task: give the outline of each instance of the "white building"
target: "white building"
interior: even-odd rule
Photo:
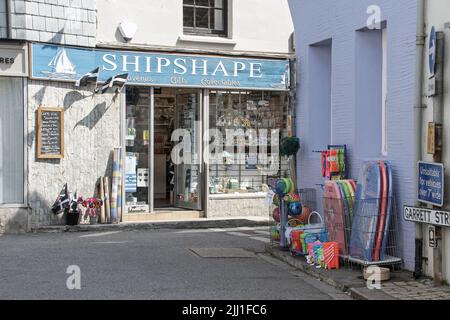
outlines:
[[[450,173],[448,169],[450,166],[450,151],[447,147],[447,142],[450,135],[450,113],[448,107],[450,100],[449,90],[450,86],[450,65],[447,54],[450,48],[450,2],[443,0],[434,0],[432,1],[425,1],[424,15],[425,25],[424,35],[426,35],[425,40],[425,47],[423,59],[423,90],[422,129],[421,135],[422,141],[422,160],[428,162],[442,162],[445,168],[445,193],[443,210],[450,211],[449,194],[450,196]],[[427,275],[433,277],[439,277],[439,272],[443,280],[449,281],[450,275],[450,232],[448,227],[450,227],[450,221],[444,217],[442,221],[447,227],[441,227],[442,238],[439,242],[439,249],[430,248],[429,225],[422,225],[419,229],[423,238],[423,272]],[[430,46],[430,34],[433,26],[438,35],[437,38],[443,40],[435,45],[441,47],[442,42],[444,52],[443,67],[438,64],[436,77],[439,84],[439,73],[443,78],[443,91],[438,90],[436,96],[430,96],[429,86],[431,74],[429,63],[429,59],[431,51],[434,46]],[[439,159],[439,152],[436,152],[438,158],[434,158],[433,150],[429,150],[429,146],[434,146],[427,143],[431,136],[428,130],[430,123],[440,124],[443,128],[441,137],[442,145],[441,159]],[[435,140],[439,142],[439,137]]]
[[[112,220],[119,221],[237,215],[265,215],[263,190],[269,179],[248,159],[244,165],[225,165],[207,166],[203,161],[191,166],[174,166],[169,159],[171,147],[170,140],[173,130],[179,128],[192,130],[202,151],[201,133],[211,128],[222,130],[233,127],[280,128],[284,136],[290,130],[284,125],[291,111],[289,78],[293,27],[287,0],[217,0],[213,1],[191,0],[136,0],[131,2],[111,0],[57,0],[51,2],[42,0],[0,0],[0,75],[1,105],[9,106],[0,110],[0,233],[23,231],[33,227],[64,222],[64,217],[52,215],[50,208],[64,184],[68,183],[70,191],[76,191],[86,197],[94,195],[99,177],[112,177],[112,152],[115,147],[122,147],[124,159],[122,174],[122,200]],[[129,82],[119,97],[112,91],[105,94],[93,94],[94,87],[74,88],[75,80],[96,67],[100,67],[100,82],[122,73],[129,73]],[[51,120],[60,122],[53,136],[41,131]],[[187,209],[174,216],[172,210]],[[263,107],[253,111],[253,103]],[[200,120],[201,126],[194,126],[194,120]],[[282,166],[279,175],[288,169]]]

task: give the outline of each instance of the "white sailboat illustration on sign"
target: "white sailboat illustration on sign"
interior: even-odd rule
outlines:
[[[72,78],[76,76],[75,65],[71,61],[68,56],[65,48],[60,48],[55,55],[48,65],[48,66],[52,68],[52,72],[42,72],[52,76]]]

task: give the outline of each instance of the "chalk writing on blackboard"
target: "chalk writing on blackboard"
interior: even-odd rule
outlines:
[[[64,156],[64,109],[48,108],[38,108],[38,158],[42,159],[63,158]]]

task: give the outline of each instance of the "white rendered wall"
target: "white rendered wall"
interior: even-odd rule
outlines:
[[[168,47],[191,48],[209,50],[255,52],[284,53],[289,53],[289,39],[293,31],[293,24],[287,0],[231,0],[229,11],[230,16],[229,35],[228,39],[214,38],[215,43],[208,42],[210,38],[201,36],[189,37],[183,37],[183,9],[181,0],[135,0],[131,1],[115,0],[98,0],[98,27],[97,40],[99,44],[110,44],[125,43],[117,29],[121,21],[126,19],[135,23],[139,28],[135,37],[129,44],[134,45],[146,45],[158,47]]]
[[[450,101],[450,62],[448,53],[450,49],[450,29],[445,30],[445,59],[444,63],[445,67],[444,74],[444,98],[443,117],[444,135],[443,162],[446,169],[445,182],[445,209],[450,211],[450,170],[450,146],[448,143],[450,136],[450,111],[448,108]],[[450,22],[450,1],[446,0],[433,0],[427,1],[426,16],[426,30],[427,36],[425,50],[424,77],[423,81],[424,87],[424,93],[426,93],[427,87],[427,80],[429,76],[428,59],[428,35],[433,24],[437,31],[444,31],[444,25]],[[427,155],[427,130],[428,122],[433,122],[433,110],[434,104],[432,98],[424,98],[424,103],[427,107],[423,112],[423,130],[422,134],[423,156],[424,161],[433,161],[432,155]],[[450,280],[450,228],[443,228],[443,239],[442,243],[443,257],[443,267],[442,267],[444,279]],[[432,249],[428,248],[428,229],[424,226],[424,243],[425,249],[424,254],[429,258],[424,269],[428,276],[433,276],[433,268]]]

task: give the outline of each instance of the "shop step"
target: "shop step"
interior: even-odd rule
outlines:
[[[170,221],[185,220],[203,218],[205,213],[198,211],[158,211],[154,213],[136,213],[124,214],[123,218],[123,222],[127,223],[128,222],[137,222],[166,221]]]

